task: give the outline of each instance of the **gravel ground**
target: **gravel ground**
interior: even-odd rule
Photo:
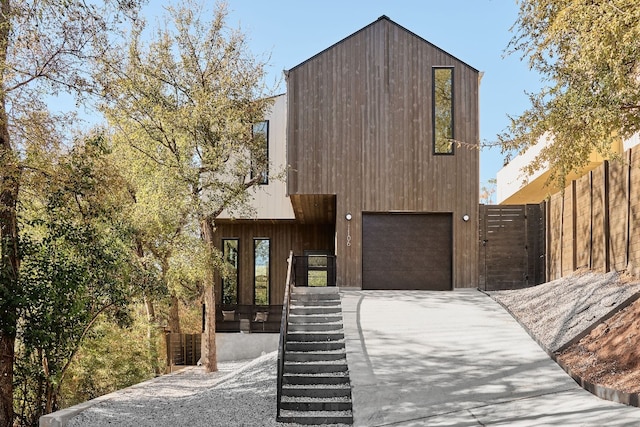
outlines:
[[[200,368],[188,368],[175,374],[158,378],[117,392],[71,419],[68,426],[73,427],[133,426],[137,427],[156,426],[225,426],[295,426],[297,425],[276,423],[276,375],[277,353],[273,352],[251,361],[220,363],[218,373],[207,374]],[[542,345],[549,351],[556,351],[632,295],[640,291],[640,282],[630,280],[615,273],[601,274],[588,272],[561,279],[534,287],[520,290],[488,292],[490,296],[508,308],[521,323],[526,326]]]
[[[547,351],[555,352],[611,311],[618,305],[640,291],[640,282],[614,272],[606,273],[583,272],[579,273],[534,287],[518,290],[488,292],[489,295],[509,309],[512,313],[536,338]]]
[[[137,427],[156,426],[188,426],[192,427],[205,426],[272,426],[283,425],[276,422],[276,377],[277,353],[273,352],[251,361],[228,363],[220,363],[218,373],[206,374],[202,368],[189,368],[169,376],[164,376],[114,393],[112,397],[89,408],[70,420],[68,427],[133,426]]]

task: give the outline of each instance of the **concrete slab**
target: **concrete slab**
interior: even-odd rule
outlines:
[[[216,333],[217,362],[223,362],[253,359],[278,349],[279,337],[279,333],[222,333]]]
[[[640,409],[599,399],[580,387],[535,343],[518,323],[496,301],[476,290],[456,290],[451,292],[399,291],[363,291],[342,289],[341,293],[347,356],[352,384],[355,426],[419,425],[465,426],[492,425],[525,426],[533,425],[584,426],[617,426],[640,425]]]

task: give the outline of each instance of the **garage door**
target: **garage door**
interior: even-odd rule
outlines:
[[[452,290],[452,214],[396,214],[364,213],[363,221],[363,289],[430,290]]]

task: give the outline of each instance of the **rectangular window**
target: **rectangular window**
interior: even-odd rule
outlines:
[[[238,305],[238,299],[239,267],[239,239],[222,239],[223,251],[223,257],[225,264],[225,270],[222,281],[222,296],[221,300],[223,305]]]
[[[432,120],[433,124],[433,138],[434,154],[454,154],[454,149],[453,139],[454,120],[453,102],[454,98],[453,75],[453,68],[433,68],[433,109],[433,116]]]
[[[262,121],[253,125],[252,129],[252,133],[254,144],[254,150],[252,156],[251,179],[253,179],[261,174],[259,184],[264,185],[268,184],[269,143],[269,121]]]
[[[265,238],[256,238],[254,241],[254,305],[269,305],[270,269],[270,240]]]

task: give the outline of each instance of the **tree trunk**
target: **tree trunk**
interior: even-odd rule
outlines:
[[[148,296],[144,296],[144,302],[146,310],[147,320],[147,339],[150,362],[156,376],[160,375],[161,373],[160,367],[158,362],[157,329],[155,310],[153,302]]]
[[[5,427],[11,427],[13,424],[13,365],[14,353],[15,335],[7,334],[1,331],[0,340],[0,426]]]
[[[181,333],[180,321],[179,312],[179,300],[177,296],[172,292],[171,297],[169,316],[169,328],[172,333]]]
[[[214,281],[213,262],[208,263],[210,270],[206,276],[204,286],[204,295],[203,300],[205,307],[205,326],[203,334],[201,351],[203,364],[206,372],[213,372],[217,371],[216,337],[215,332],[216,327],[215,316],[215,304]],[[212,221],[207,218],[201,221],[202,234],[208,250],[211,255],[214,243],[214,233]]]
[[[19,254],[18,249],[18,234],[16,204],[19,188],[19,182],[20,172],[18,167],[17,158],[10,143],[4,81],[0,81],[0,313],[2,313],[0,320],[0,427],[12,427],[14,415],[13,406],[13,369],[15,354],[15,344],[18,314],[18,306],[21,294],[18,283]],[[0,69],[5,70],[10,34],[10,0],[0,0]]]

